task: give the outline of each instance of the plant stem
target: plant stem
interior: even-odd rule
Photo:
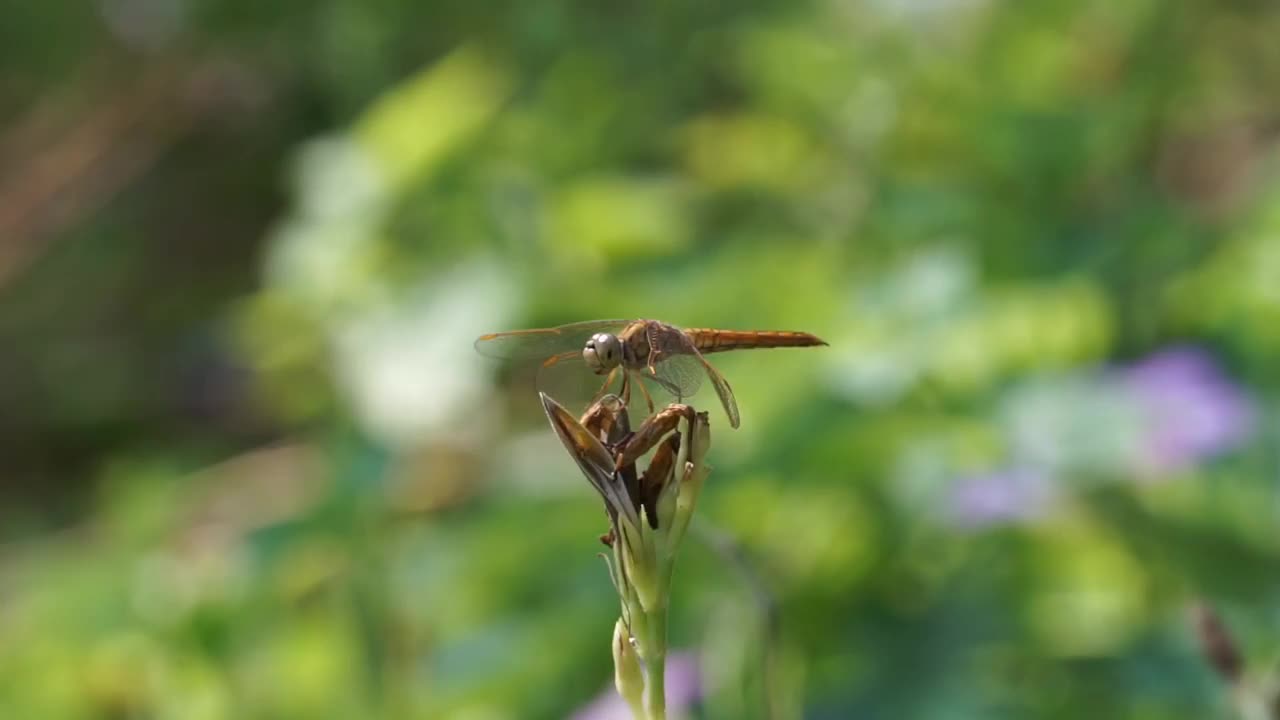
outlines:
[[[667,634],[667,609],[664,603],[647,614],[647,629],[644,652],[647,679],[646,688],[649,720],[666,720],[665,699],[665,665]]]

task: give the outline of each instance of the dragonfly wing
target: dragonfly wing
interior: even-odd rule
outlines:
[[[552,397],[574,412],[581,413],[601,392],[607,379],[617,380],[616,375],[597,375],[588,369],[582,359],[580,352],[568,352],[556,356],[544,362],[538,367],[535,383],[538,390]],[[612,391],[617,392],[618,382],[611,382]]]
[[[622,320],[596,320],[569,324],[551,328],[510,331],[483,335],[475,341],[475,348],[481,355],[501,359],[535,359],[540,361],[562,353],[581,352],[586,342],[592,335],[602,332],[619,333],[630,321]]]
[[[690,345],[685,352],[667,356],[656,363],[654,376],[649,377],[647,371],[643,373],[653,382],[678,399],[685,399],[696,393],[705,377],[710,379],[723,406],[728,417],[731,427],[735,428],[739,426],[740,419],[735,397],[728,382],[718,370],[713,366],[694,348]]]
[[[737,429],[740,423],[740,418],[735,396],[727,380],[709,363],[699,355],[699,358],[712,382],[725,410],[732,428]]]
[[[685,399],[695,395],[707,373],[696,355],[682,354],[668,355],[656,362],[654,375],[650,375],[646,369],[642,374],[668,394],[677,399]]]

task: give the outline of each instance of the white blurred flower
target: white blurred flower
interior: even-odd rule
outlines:
[[[479,262],[456,269],[414,295],[408,302],[380,307],[353,316],[334,331],[338,378],[364,427],[375,437],[393,447],[414,446],[433,436],[446,435],[457,439],[473,428],[488,387],[487,369],[473,349],[473,341],[484,329],[499,326],[513,304],[510,281],[493,264]]]
[[[375,251],[387,204],[385,182],[371,158],[353,141],[340,137],[313,140],[299,154],[294,167],[295,209],[274,232],[269,247],[266,270],[268,284],[285,289],[319,308],[329,308],[343,299],[359,294],[367,278],[359,271]]]
[[[1111,377],[1095,372],[1086,371],[1072,374],[1037,378],[1014,388],[1000,405],[999,420],[1010,443],[1010,453],[1020,466],[1038,468],[1049,473],[1111,474],[1123,471],[1138,450],[1143,428],[1139,410],[1119,385]]]

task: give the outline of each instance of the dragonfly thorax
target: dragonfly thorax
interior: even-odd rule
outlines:
[[[622,344],[617,336],[610,333],[596,333],[586,343],[582,353],[584,361],[590,370],[597,374],[603,374],[619,366],[622,362]]]

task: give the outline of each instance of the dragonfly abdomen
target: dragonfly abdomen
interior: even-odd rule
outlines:
[[[809,333],[790,331],[745,331],[710,329],[685,329],[701,354],[741,349],[822,346],[828,345],[825,341]]]

